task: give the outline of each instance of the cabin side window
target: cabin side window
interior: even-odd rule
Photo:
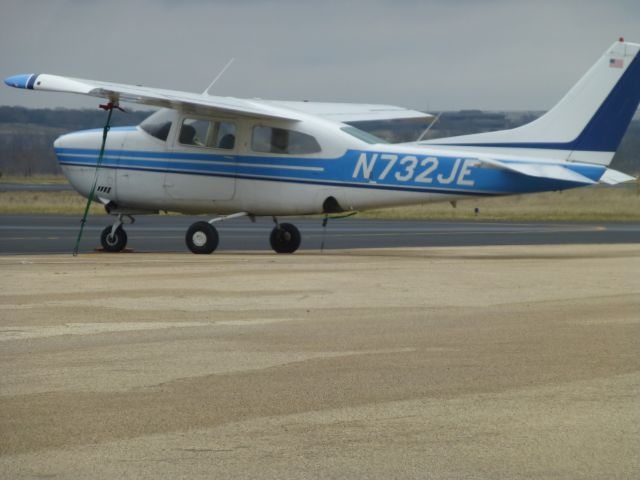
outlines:
[[[235,145],[236,128],[234,123],[227,122],[189,118],[185,118],[182,123],[178,139],[178,143],[189,146],[224,149],[233,149]]]
[[[306,154],[317,153],[321,151],[321,147],[317,141],[313,136],[292,130],[262,126],[256,126],[253,128],[251,148],[257,152],[281,154]]]
[[[156,138],[162,141],[166,141],[168,137],[175,115],[175,111],[170,109],[161,109],[148,117],[139,125],[142,130]]]

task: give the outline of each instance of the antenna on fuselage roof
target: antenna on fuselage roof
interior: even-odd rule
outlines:
[[[210,92],[209,91],[222,76],[234,61],[235,59],[236,58],[231,58],[228,62],[214,79],[211,83],[205,90],[202,94],[207,94]]]

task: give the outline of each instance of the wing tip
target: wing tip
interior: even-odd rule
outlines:
[[[20,74],[11,76],[4,79],[4,83],[8,86],[16,88],[27,89],[32,89],[36,79],[39,74],[32,73],[30,74]]]

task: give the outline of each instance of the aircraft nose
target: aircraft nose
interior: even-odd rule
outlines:
[[[68,142],[67,141],[69,134],[64,134],[66,135],[62,135],[55,139],[53,143],[54,151],[57,160],[59,163],[62,159],[62,156],[64,151],[63,149]]]
[[[37,74],[21,74],[8,77],[4,80],[5,84],[11,87],[17,88],[28,89],[33,89],[33,85],[35,81],[38,76]]]
[[[66,139],[69,135],[70,134],[66,134],[60,136],[54,140],[54,149],[56,150],[64,147],[65,142],[66,144]]]
[[[59,161],[63,160],[66,154],[73,151],[69,149],[74,149],[78,148],[82,146],[80,142],[83,140],[82,135],[77,134],[83,132],[69,132],[71,133],[64,134],[55,139],[53,143],[54,151]]]

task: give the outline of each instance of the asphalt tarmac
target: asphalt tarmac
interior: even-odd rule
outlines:
[[[640,244],[623,245],[563,245],[362,249],[277,255],[267,251],[195,255],[176,253],[0,256],[0,477],[8,479],[350,479],[534,480],[545,479],[640,479],[640,316]],[[375,228],[365,221],[357,232],[378,232],[393,222],[382,222]]]
[[[296,224],[302,234],[301,250],[373,248],[454,246],[513,245],[611,244],[640,243],[640,223],[572,223],[457,221],[424,221],[372,220],[353,218],[330,220],[325,229],[320,218],[297,218],[282,220]],[[80,216],[2,215],[0,219],[0,254],[18,254],[67,253],[73,249],[80,225]],[[137,252],[185,252],[184,235],[190,224],[206,217],[174,216],[139,216],[133,225],[125,226],[129,240],[127,248]],[[252,224],[246,217],[216,224],[220,237],[219,251],[270,251],[268,238],[273,225],[271,219],[261,218]],[[90,252],[99,246],[100,231],[111,222],[110,217],[89,217],[82,239],[81,252]]]

